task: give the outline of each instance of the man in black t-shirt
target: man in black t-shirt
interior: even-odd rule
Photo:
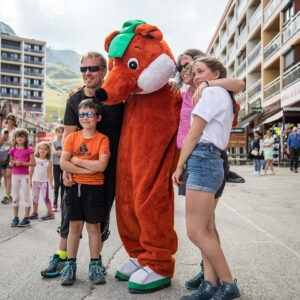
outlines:
[[[89,52],[81,58],[81,71],[83,80],[85,85],[75,93],[71,95],[67,102],[64,120],[64,133],[62,143],[63,144],[67,136],[71,133],[81,129],[78,119],[78,106],[81,101],[87,98],[93,98],[96,102],[95,94],[95,90],[100,87],[107,72],[107,62],[103,55],[97,52]],[[111,157],[107,168],[104,173],[105,177],[104,188],[107,207],[106,212],[106,222],[101,224],[101,231],[102,243],[109,237],[109,216],[115,194],[115,179],[116,171],[117,151],[123,117],[124,107],[123,103],[116,105],[109,106],[101,103],[102,109],[102,120],[97,125],[97,130],[105,135],[109,137]],[[59,248],[57,252],[52,258],[48,268],[42,271],[41,275],[48,278],[58,276],[67,255],[67,238],[69,230],[69,212],[63,200],[62,215],[62,219],[60,231],[60,237]],[[69,187],[74,183],[72,179],[72,174],[64,173],[64,184]],[[104,275],[106,274],[105,266],[101,265]],[[103,243],[100,248],[102,249]],[[101,262],[101,254],[100,259]]]

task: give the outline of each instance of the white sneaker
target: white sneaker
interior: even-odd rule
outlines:
[[[147,265],[146,267],[142,267],[130,276],[129,283],[129,292],[134,294],[151,293],[162,289],[170,286],[171,284],[171,278],[165,277],[160,275],[155,272],[150,268]]]
[[[135,272],[141,268],[141,266],[138,262],[137,258],[130,258],[129,260],[125,262],[118,268],[115,276],[118,280],[125,281],[129,280],[130,276]]]

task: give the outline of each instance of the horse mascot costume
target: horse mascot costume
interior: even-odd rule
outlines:
[[[122,30],[113,32],[105,39],[105,49],[108,53],[110,70],[101,89],[97,89],[96,96],[100,101],[106,101],[105,104],[112,105],[126,100],[125,111],[118,152],[116,194],[116,210],[118,230],[122,241],[130,259],[117,268],[116,279],[129,281],[129,292],[134,293],[149,293],[170,286],[174,271],[175,261],[173,255],[177,250],[177,237],[174,227],[174,195],[171,177],[178,155],[176,147],[176,137],[179,121],[179,114],[182,101],[181,96],[171,91],[168,81],[174,74],[176,70],[176,64],[173,56],[167,44],[163,39],[163,34],[157,27],[138,20],[124,22]]]

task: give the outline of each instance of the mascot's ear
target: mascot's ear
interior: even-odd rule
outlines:
[[[105,51],[108,52],[109,50],[109,48],[110,44],[114,37],[118,35],[119,33],[119,31],[115,30],[117,31],[113,31],[110,35],[106,37],[105,41],[104,46]]]
[[[147,38],[159,40],[161,40],[163,39],[163,35],[161,31],[155,26],[148,24],[141,24],[136,27],[135,32],[138,36],[138,34],[143,36]]]

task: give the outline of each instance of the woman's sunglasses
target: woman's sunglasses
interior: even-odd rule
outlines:
[[[85,112],[79,112],[78,115],[79,118],[81,119],[85,117],[86,116],[88,118],[93,118],[95,115],[95,113],[91,112],[83,113]]]
[[[180,72],[184,69],[183,68],[186,70],[189,66],[190,63],[188,62],[183,65],[180,65],[180,63],[177,67],[178,72]]]

